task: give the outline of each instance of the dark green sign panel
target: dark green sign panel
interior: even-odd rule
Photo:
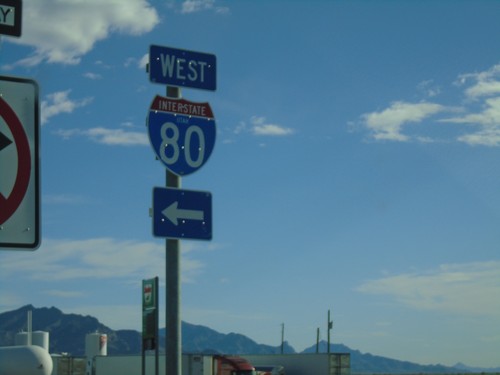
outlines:
[[[142,313],[143,317],[142,322],[142,333],[144,345],[148,351],[155,348],[157,339],[158,325],[158,277],[142,281]]]
[[[142,302],[143,306],[143,310],[155,309],[159,306],[157,306],[156,295],[156,287],[155,283],[156,279],[149,279],[147,280],[143,280],[143,300]]]

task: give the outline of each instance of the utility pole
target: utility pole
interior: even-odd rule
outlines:
[[[320,333],[320,329],[318,326],[316,336],[316,354],[320,353],[319,352],[319,345]]]
[[[281,354],[285,353],[284,352],[284,326],[285,326],[283,322],[281,325],[282,326],[281,335]]]
[[[176,239],[166,239],[166,317],[166,324],[167,330],[165,348],[165,354],[166,364],[165,369],[167,375],[180,375],[182,372],[181,354],[182,355],[180,306],[181,290],[181,277],[180,273],[181,267],[180,263],[181,257],[180,240]],[[167,169],[166,174],[166,186],[170,188],[181,188],[181,178]],[[181,91],[179,87],[167,86],[166,95],[170,98],[181,98]]]
[[[330,354],[330,332],[333,327],[333,321],[331,321],[330,316],[330,310],[328,310],[328,319],[327,323],[328,335],[328,342],[327,353]]]

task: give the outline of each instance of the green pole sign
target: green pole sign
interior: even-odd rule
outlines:
[[[155,284],[156,278],[154,279],[143,280],[143,298],[142,302],[143,306],[143,311],[151,309],[156,309],[158,306],[156,295],[156,286]]]
[[[143,334],[143,340],[148,341],[147,349],[149,350],[154,349],[157,340],[158,322],[158,277],[142,281],[142,298]]]

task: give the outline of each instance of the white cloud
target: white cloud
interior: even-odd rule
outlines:
[[[293,133],[293,130],[289,128],[285,128],[275,124],[261,124],[263,125],[258,125],[254,126],[253,131],[255,135],[259,135],[280,136],[289,135]]]
[[[422,92],[427,96],[430,97],[434,97],[440,94],[442,92],[441,91],[440,87],[435,84],[433,80],[427,80],[421,82],[417,85],[417,89]]]
[[[149,62],[149,53],[146,53],[138,62],[138,67],[141,69],[145,69],[146,66]]]
[[[69,95],[72,90],[66,90],[53,93],[46,96],[46,100],[42,100],[40,105],[41,109],[41,121],[42,125],[48,122],[51,117],[58,115],[62,113],[71,113],[77,108],[85,106],[89,104],[92,100],[92,98],[87,98],[79,100],[73,100],[69,99]]]
[[[220,7],[216,7],[215,10],[216,13],[219,14],[223,15],[230,14],[230,9],[229,7],[225,7],[219,6]]]
[[[52,296],[64,298],[77,298],[81,297],[85,294],[84,293],[80,291],[74,291],[56,289],[52,289],[44,291],[45,294]]]
[[[285,136],[290,135],[294,133],[294,129],[284,127],[280,125],[269,123],[267,123],[265,117],[259,117],[253,116],[251,120],[252,126],[251,130],[253,134],[263,136]]]
[[[477,129],[457,137],[457,140],[472,145],[496,147],[500,146],[500,63],[482,72],[465,74],[459,76],[457,83],[459,87],[471,82],[471,85],[464,90],[465,98],[482,101],[482,111],[474,113],[468,113],[460,117],[456,117],[440,120],[444,122],[462,124],[467,124],[473,126]]]
[[[479,126],[479,130],[457,137],[459,141],[467,143],[471,145],[496,146],[500,146],[500,97],[486,99],[483,111],[478,113],[467,114],[461,117],[450,118],[441,120],[443,122],[469,124]]]
[[[112,304],[106,305],[98,304],[94,304],[88,305],[80,305],[64,309],[64,313],[71,313],[79,315],[89,315],[97,318],[103,324],[112,329],[133,329],[138,331],[142,331],[141,321],[142,323],[142,313],[141,309],[137,307],[137,304],[133,305],[124,305]],[[159,307],[160,318],[160,322],[164,322],[164,310],[166,309]]]
[[[245,122],[242,121],[234,128],[233,133],[235,134],[239,134],[243,132],[247,131],[247,126]]]
[[[486,82],[479,82],[475,85],[467,89],[466,92],[467,96],[474,98],[481,96],[487,96],[496,94],[500,94],[500,81],[488,81]]]
[[[32,66],[44,61],[51,63],[76,64],[80,62],[81,57],[92,49],[95,43],[108,37],[111,32],[119,32],[132,35],[139,35],[151,31],[159,21],[158,12],[145,0],[104,0],[45,0],[43,1],[26,1],[23,7],[23,37],[15,40],[14,42],[31,46],[35,48],[34,55],[18,62],[19,65]]]
[[[492,129],[485,129],[475,132],[477,133],[468,134],[458,137],[459,141],[466,143],[470,145],[478,145],[494,147],[500,146],[500,128],[496,127],[498,128]]]
[[[295,133],[294,129],[285,127],[280,125],[267,122],[266,117],[252,116],[250,120],[250,124],[244,121],[240,121],[238,125],[231,130],[231,133],[236,136],[249,133],[258,136],[265,136],[278,137],[287,136],[291,135]],[[227,139],[222,142],[226,143],[233,143],[233,139]],[[265,144],[260,143],[260,147],[265,147]]]
[[[168,0],[167,5],[168,7],[177,11],[182,14],[189,14],[201,12],[206,11],[212,11],[217,14],[224,15],[231,13],[229,7],[223,6],[216,6],[216,0],[184,0],[178,9],[174,0]]]
[[[84,72],[84,77],[85,77],[92,80],[97,80],[102,78],[103,77],[99,74],[90,72],[86,72],[85,74]]]
[[[402,133],[403,125],[410,123],[418,123],[428,117],[444,110],[443,106],[438,104],[425,102],[417,103],[408,103],[399,101],[391,104],[390,107],[380,112],[373,112],[362,115],[363,123],[372,133],[373,138],[377,140],[406,141],[410,138]]]
[[[96,142],[111,145],[133,146],[134,145],[149,145],[149,141],[147,136],[145,132],[138,132],[126,131],[122,129],[108,129],[100,127],[96,128],[93,128],[83,132],[88,136]]]
[[[463,116],[445,119],[442,119],[441,122],[446,122],[476,124],[490,126],[500,125],[500,98],[490,98],[485,101],[485,107],[483,111],[479,113],[471,114],[467,114]]]
[[[50,195],[43,195],[42,200],[44,204],[52,204],[56,205],[63,204],[61,205],[74,204],[80,204],[85,202],[85,198],[79,195],[71,194],[54,194]]]
[[[0,281],[22,274],[24,278],[45,282],[59,282],[67,280],[83,280],[88,278],[93,280],[108,279],[117,279],[134,283],[144,275],[149,274],[163,274],[165,267],[165,247],[164,243],[128,240],[122,240],[111,238],[93,238],[84,240],[58,240],[44,239],[41,248],[33,253],[24,253],[14,252],[4,254],[2,258],[2,272],[0,276]],[[204,267],[203,263],[186,254],[192,254],[193,249],[183,245],[182,252],[182,282],[193,282],[196,276]]]
[[[493,95],[500,94],[500,64],[498,64],[483,72],[477,73],[472,73],[464,74],[460,75],[456,83],[460,86],[463,85],[470,80],[473,81],[473,85],[465,90],[465,93],[467,97],[474,99],[484,96],[489,96]]]
[[[65,139],[77,136],[84,136],[97,143],[114,146],[140,146],[149,145],[149,141],[146,132],[127,131],[123,129],[111,129],[100,127],[95,127],[87,130],[77,129],[59,129],[54,133]]]
[[[211,9],[214,7],[215,0],[185,0],[182,4],[181,13],[192,13],[201,11]]]
[[[450,264],[442,265],[438,269],[425,272],[417,272],[385,277],[377,280],[368,281],[357,288],[359,292],[377,295],[389,295],[399,303],[420,310],[440,311],[455,314],[491,315],[497,316],[500,309],[500,261],[490,261],[461,264]]]
[[[465,100],[460,107],[446,106],[436,103],[425,102],[411,103],[400,101],[395,102],[382,111],[363,114],[358,124],[371,131],[370,136],[377,140],[430,142],[447,141],[434,138],[428,134],[413,132],[411,136],[403,129],[410,123],[419,123],[426,119],[432,120],[432,125],[437,126],[441,123],[468,125],[468,127],[448,127],[445,132],[454,132],[453,140],[476,146],[500,147],[500,63],[482,72],[461,74],[453,84],[461,89]],[[417,90],[429,97],[434,97],[441,93],[440,87],[436,86],[433,80],[421,81],[417,86]],[[430,118],[446,111],[460,114],[453,117]],[[350,122],[350,128],[354,128]]]

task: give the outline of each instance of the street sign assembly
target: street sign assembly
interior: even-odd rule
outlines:
[[[155,187],[153,190],[153,235],[157,237],[161,237],[177,239],[187,239],[212,240],[212,196],[210,192],[189,190],[173,188],[165,188]]]
[[[0,0],[0,34],[19,37],[21,36],[22,20],[22,0]]]
[[[0,248],[25,249],[35,250],[40,245],[39,160],[39,105],[38,96],[39,90],[36,82],[28,79],[0,76]]]
[[[149,76],[151,82],[180,87],[187,87],[213,91],[216,91],[216,56],[212,54],[191,51],[161,46],[151,45],[149,55]]]
[[[208,103],[197,103],[188,101],[184,99],[178,99],[156,96],[152,102],[148,117],[148,132],[151,144],[159,160],[173,173],[180,176],[187,175],[196,171],[203,166],[211,154],[214,147],[216,134],[215,121],[212,111]]]
[[[180,98],[180,86],[215,91],[216,87],[216,55],[151,45],[150,47],[148,68],[150,81],[167,85],[167,97],[156,96],[150,108],[147,123],[150,142],[158,158],[167,167],[166,180],[167,188],[153,188],[153,236],[166,237],[166,283],[165,288],[168,302],[166,306],[167,329],[168,333],[165,348],[166,374],[179,374],[181,369],[180,266],[180,239],[193,239],[212,240],[212,193],[179,189],[181,177],[197,170],[207,161],[214,147],[216,133],[214,116],[208,103],[194,103]],[[143,351],[143,360],[142,373],[145,373],[145,359]]]

